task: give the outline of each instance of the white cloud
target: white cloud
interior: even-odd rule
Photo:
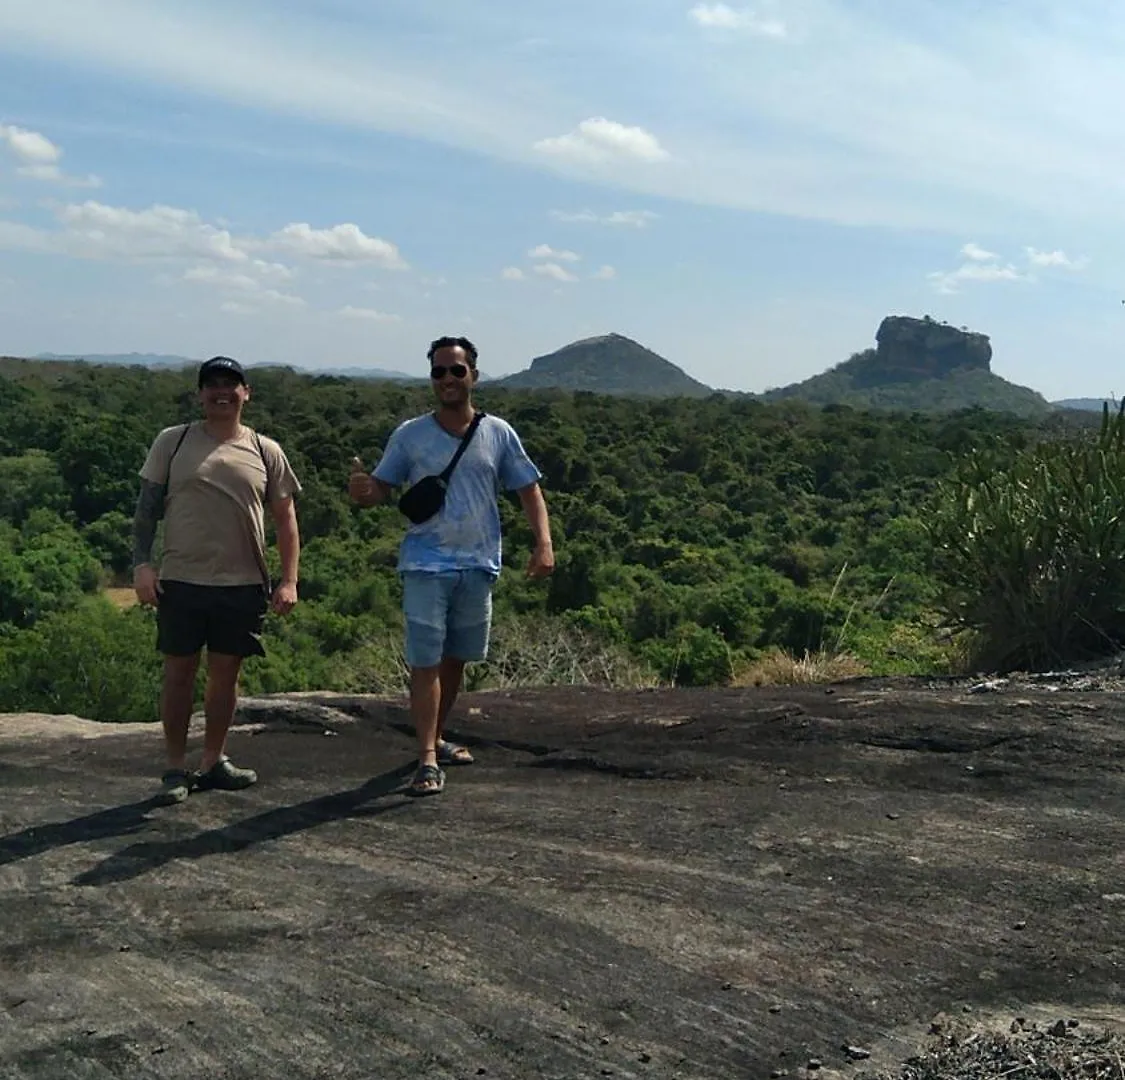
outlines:
[[[396,245],[380,238],[367,236],[357,225],[350,223],[341,224],[325,229],[315,229],[307,223],[291,223],[269,237],[266,246],[308,258],[344,262],[373,262],[387,269],[400,270],[407,267]]]
[[[250,258],[228,231],[205,222],[195,212],[157,204],[140,212],[87,200],[83,203],[63,205],[56,213],[65,230],[61,236],[55,235],[54,240],[66,253],[88,258],[155,258],[198,257],[230,262],[246,262]]]
[[[53,182],[76,187],[99,187],[101,182],[95,175],[81,178],[66,175],[59,166],[64,151],[45,136],[38,132],[11,125],[0,125],[0,142],[4,143],[19,163],[17,173],[28,178]]]
[[[212,268],[193,267],[184,280],[200,282],[208,275],[217,283],[217,266],[234,266],[248,280],[278,283],[292,280],[297,272],[292,267],[257,257],[261,251],[284,250],[297,259],[331,260],[350,265],[374,263],[387,268],[406,267],[395,244],[365,235],[356,225],[346,224],[316,231],[306,224],[290,224],[265,238],[236,234],[206,220],[194,211],[163,205],[137,210],[90,201],[54,207],[60,228],[42,229],[11,221],[0,221],[0,249],[32,251],[103,260],[202,260]]]
[[[548,262],[536,264],[532,270],[537,274],[552,279],[559,282],[574,282],[578,280],[576,276],[557,263]]]
[[[967,282],[980,283],[1015,282],[1031,280],[1028,276],[1020,273],[1018,269],[1010,264],[986,263],[969,261],[955,270],[947,272],[934,272],[927,276],[939,293],[948,295],[958,292],[960,285]]]
[[[998,257],[995,253],[990,252],[973,242],[969,242],[964,245],[961,250],[961,254],[969,260],[981,262],[995,261]]]
[[[78,177],[63,173],[59,167],[54,165],[21,166],[17,171],[20,175],[33,179],[48,181],[75,188],[97,188],[103,186],[100,178],[91,174],[85,177]]]
[[[22,223],[0,220],[0,250],[10,250],[32,252],[48,252],[52,250],[51,233]]]
[[[525,278],[524,272],[518,267],[513,266],[504,268],[501,273],[501,279],[508,281],[519,281]]]
[[[341,317],[383,323],[400,322],[401,318],[397,315],[382,312],[374,309],[357,307],[346,305],[337,312]]]
[[[927,276],[939,293],[950,294],[959,291],[959,286],[965,283],[1026,282],[1033,283],[1037,280],[1031,271],[1038,269],[1061,269],[1069,271],[1083,270],[1089,261],[1085,257],[1074,259],[1061,250],[1046,252],[1030,247],[1023,248],[1027,258],[1027,272],[1022,272],[1010,262],[1002,262],[1000,255],[986,250],[973,241],[962,246],[960,253],[967,261],[953,271],[933,272]]]
[[[297,307],[305,307],[306,303],[304,299],[296,295],[285,293],[272,289],[263,289],[254,295],[263,303]]]
[[[295,307],[305,307],[305,302],[301,297],[265,286],[261,281],[250,274],[223,266],[209,264],[189,268],[183,275],[183,281],[211,286],[225,293],[236,293],[241,299],[230,301],[248,307],[253,303],[260,305],[279,305]],[[264,268],[267,275],[275,271],[277,265],[254,262],[253,269]]]
[[[658,218],[657,214],[648,210],[625,211],[616,211],[606,215],[599,215],[589,210],[570,212],[551,210],[550,215],[554,220],[564,223],[593,224],[617,227],[645,228]]]
[[[241,301],[225,301],[220,306],[220,310],[225,313],[246,316],[254,315],[259,313],[259,308]]]
[[[92,20],[88,0],[6,0],[0,6],[0,33],[6,56],[124,79],[139,88],[186,95],[220,108],[260,110],[299,120],[419,139],[509,163],[571,173],[574,147],[553,153],[533,148],[544,134],[565,132],[594,109],[574,102],[622,102],[622,70],[630,72],[629,98],[653,102],[664,144],[675,152],[666,167],[624,169],[612,177],[623,189],[642,195],[854,225],[1015,235],[1043,218],[1087,227],[1094,238],[1125,231],[1125,177],[1115,148],[1125,143],[1125,66],[1120,62],[1125,6],[1098,2],[935,6],[932,0],[877,4],[832,0],[728,0],[731,12],[784,13],[787,34],[800,48],[760,50],[750,65],[743,49],[702,49],[685,14],[697,0],[659,5],[448,4],[427,0],[410,6],[418,33],[395,33],[375,5],[339,0],[349,19],[325,18],[322,5],[294,5],[291,19],[262,21],[251,6],[208,0],[100,0]],[[431,63],[435,43],[460,50],[457,66]],[[638,33],[637,10],[645,10],[645,33]],[[589,162],[588,138],[574,134]],[[521,48],[528,41],[551,42],[551,47]]]
[[[700,26],[709,29],[744,31],[756,36],[775,38],[783,38],[787,36],[786,24],[780,20],[761,17],[749,9],[734,9],[724,3],[699,3],[689,11],[689,15]]]
[[[661,145],[656,136],[638,126],[629,126],[601,117],[583,120],[574,131],[560,136],[540,140],[533,145],[538,152],[578,164],[597,164],[613,161],[635,161],[650,164],[667,161],[671,156]]]
[[[199,282],[216,285],[237,291],[252,292],[257,291],[262,287],[260,282],[246,274],[228,270],[212,265],[192,267],[183,274],[183,280],[190,282]]]
[[[580,261],[581,256],[570,250],[556,250],[544,243],[528,251],[528,257],[532,259],[550,259],[562,262],[575,262]]]
[[[1030,264],[1038,268],[1058,268],[1073,271],[1077,271],[1085,268],[1089,261],[1086,257],[1072,258],[1059,249],[1049,252],[1039,251],[1031,247],[1025,249]]]
[[[25,164],[34,165],[53,165],[58,163],[62,156],[62,150],[40,133],[24,129],[11,125],[0,125],[0,139],[4,140],[18,159]]]
[[[255,272],[264,278],[273,280],[286,281],[291,280],[296,276],[296,272],[291,268],[282,264],[254,259],[251,264]]]
[[[607,265],[603,265],[591,276],[597,280],[612,280],[617,278],[617,271],[613,266]]]

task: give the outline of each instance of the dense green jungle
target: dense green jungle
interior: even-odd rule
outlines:
[[[1053,664],[1104,654],[1125,640],[1121,508],[1122,416],[1061,412],[1028,418],[971,408],[940,415],[753,400],[730,395],[653,400],[484,385],[477,404],[513,422],[543,474],[559,565],[552,580],[532,583],[522,574],[531,538],[514,496],[502,498],[506,569],[497,588],[493,655],[469,674],[474,687],[586,682],[623,686],[744,684],[864,673],[914,673]],[[0,709],[70,712],[105,720],[154,720],[160,673],[152,611],[129,604],[131,524],[140,464],[160,428],[199,416],[191,371],[6,360],[0,363]],[[430,407],[427,387],[255,368],[245,422],[280,441],[305,487],[297,505],[302,534],[301,602],[288,618],[268,617],[267,656],[245,665],[245,693],[329,689],[395,693],[404,688],[396,552],[406,522],[393,505],[360,511],[345,496],[351,456],[373,465],[395,424]]]

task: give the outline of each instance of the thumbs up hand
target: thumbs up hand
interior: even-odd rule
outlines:
[[[367,471],[359,457],[353,457],[348,482],[348,490],[350,498],[359,505],[364,506],[374,505],[376,498],[376,488],[374,480]]]

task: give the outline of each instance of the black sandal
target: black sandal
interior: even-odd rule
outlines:
[[[437,744],[436,752],[438,765],[446,767],[453,766],[471,765],[475,760],[471,752],[467,747],[443,740],[440,740]]]
[[[444,787],[445,775],[443,770],[435,765],[421,764],[416,771],[407,790],[408,795],[419,797],[441,794]]]

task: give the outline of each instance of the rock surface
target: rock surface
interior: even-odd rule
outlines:
[[[904,1063],[950,1030],[946,1016],[1007,1032],[1014,1018],[1111,1026],[1121,1022],[1125,819],[1125,705],[1117,694],[1018,680],[987,694],[970,694],[971,681],[862,680],[832,688],[614,693],[575,689],[467,695],[451,732],[474,748],[477,764],[450,771],[443,796],[414,802],[401,794],[413,747],[402,702],[324,694],[247,701],[230,743],[233,757],[258,769],[261,783],[242,794],[196,793],[182,807],[154,808],[147,800],[162,760],[158,728],[97,726],[74,718],[0,717],[0,1078],[18,1080],[82,1077],[351,1078],[702,1078],[798,1075],[899,1075]]]
[[[913,379],[945,378],[962,369],[990,370],[992,351],[989,337],[985,334],[963,330],[931,320],[904,316],[888,316],[881,323],[876,334],[876,357],[888,376],[898,375]]]

